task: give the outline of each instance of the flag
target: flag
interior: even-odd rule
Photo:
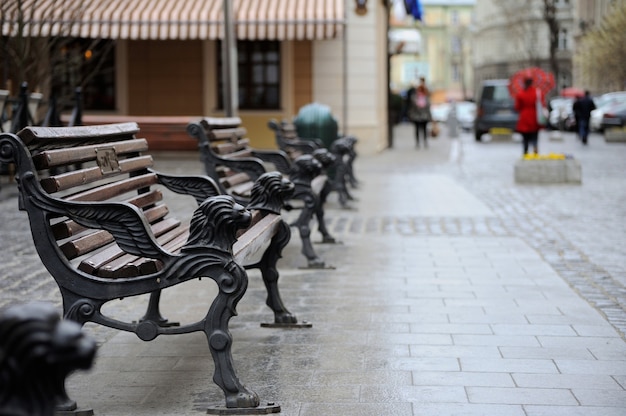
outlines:
[[[423,17],[424,14],[422,5],[420,0],[405,0],[406,10],[407,10],[407,14],[411,15],[417,20],[422,21]]]

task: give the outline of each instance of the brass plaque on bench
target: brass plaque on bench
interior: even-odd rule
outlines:
[[[121,171],[115,149],[111,147],[112,148],[100,148],[95,150],[96,154],[96,159],[97,163],[101,170],[102,174],[117,172]]]

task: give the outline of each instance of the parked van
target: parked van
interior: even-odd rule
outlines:
[[[513,132],[516,126],[518,119],[518,115],[514,109],[514,100],[511,96],[508,89],[509,79],[498,79],[496,80],[488,80],[481,83],[477,96],[478,98],[476,116],[474,125],[475,137],[476,141],[481,141],[482,135],[486,133],[499,134],[509,134]]]

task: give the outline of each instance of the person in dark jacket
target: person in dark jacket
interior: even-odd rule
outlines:
[[[527,154],[530,146],[532,145],[534,154],[538,154],[538,133],[542,126],[537,121],[536,103],[537,97],[537,89],[533,87],[533,81],[530,77],[524,80],[524,89],[515,96],[515,109],[519,114],[519,118],[515,130],[522,134],[523,140],[523,155]],[[543,97],[541,97],[542,105],[545,105]]]
[[[420,144],[420,132],[425,147],[428,147],[427,125],[432,119],[430,97],[430,93],[425,83],[425,79],[421,76],[419,85],[415,88],[411,88],[408,92],[407,97],[407,115],[410,121],[414,122],[415,128],[416,148],[419,148]]]
[[[591,113],[596,107],[595,103],[591,98],[588,90],[586,90],[584,96],[577,99],[573,105],[573,109],[578,126],[578,130],[579,136],[583,144],[587,145],[589,130],[589,122]]]

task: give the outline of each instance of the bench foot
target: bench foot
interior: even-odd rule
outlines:
[[[332,270],[336,269],[336,267],[331,265],[327,265],[324,261],[317,259],[319,260],[309,261],[307,265],[308,266],[302,266],[298,268],[301,269],[315,269],[319,270],[324,269]]]
[[[93,416],[94,414],[93,410],[91,409],[82,409],[78,408],[74,410],[55,410],[54,415],[55,416]]]
[[[207,414],[216,415],[251,415],[266,414],[281,413],[281,406],[274,403],[266,403],[268,404],[258,406],[254,408],[228,408],[222,405],[216,405],[211,407],[207,409]]]
[[[307,321],[301,321],[303,322],[287,323],[279,323],[275,322],[269,323],[261,323],[260,326],[266,328],[312,328],[313,324]]]
[[[289,225],[282,220],[280,227],[272,239],[270,244],[259,263],[252,266],[246,266],[246,268],[252,268],[259,267],[267,292],[266,305],[274,312],[274,323],[278,325],[297,325],[298,322],[296,316],[289,311],[285,306],[280,295],[278,284],[279,274],[276,266],[278,260],[281,256],[282,250],[286,246],[290,239],[291,233]]]
[[[336,244],[340,245],[344,243],[342,242],[337,240],[333,237],[323,237],[321,241],[317,244]]]

